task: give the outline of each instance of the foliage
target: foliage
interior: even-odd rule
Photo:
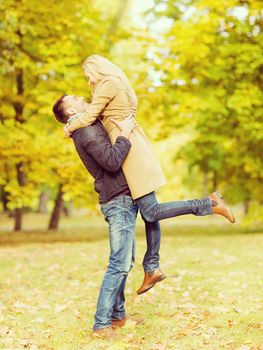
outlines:
[[[139,98],[138,119],[151,141],[160,140],[155,145],[171,185],[160,192],[173,194],[174,185],[178,187],[177,198],[189,193],[206,194],[217,187],[224,188],[224,194],[231,203],[244,202],[247,207],[252,200],[261,203],[263,167],[262,151],[263,147],[262,108],[263,94],[262,22],[261,5],[259,1],[224,0],[166,1],[155,0],[155,6],[145,14],[144,22],[148,27],[136,26],[128,11],[124,11],[128,1],[81,0],[77,2],[66,0],[62,2],[29,0],[21,1],[7,0],[0,3],[0,101],[0,185],[8,195],[8,208],[13,209],[27,207],[35,209],[41,191],[51,191],[53,199],[61,183],[65,200],[72,200],[79,206],[94,206],[97,197],[93,192],[92,178],[88,175],[75,152],[72,140],[64,140],[62,128],[54,118],[51,110],[54,102],[62,93],[90,96],[87,82],[82,73],[80,66],[84,58],[93,53],[99,53],[110,58],[125,70]]]
[[[26,207],[35,208],[37,199],[42,189],[55,192],[61,183],[65,200],[75,199],[75,204],[86,206],[93,205],[97,200],[97,196],[93,192],[92,178],[87,174],[74,149],[72,140],[65,140],[62,125],[57,123],[52,112],[52,107],[57,98],[64,94],[74,94],[89,97],[89,91],[87,82],[82,75],[81,64],[88,55],[95,53],[106,54],[110,50],[107,32],[114,18],[117,7],[113,5],[111,11],[103,12],[97,2],[86,0],[78,2],[67,1],[59,2],[49,1],[40,3],[34,0],[24,1],[6,1],[0,3],[0,14],[1,84],[0,97],[1,101],[0,112],[1,119],[0,130],[0,181],[8,195],[8,207],[12,209]],[[110,40],[115,41],[129,35],[123,29],[121,33],[116,30],[110,32]]]
[[[225,188],[228,199],[234,202],[256,199],[261,201],[263,170],[263,159],[262,155],[263,143],[263,80],[262,31],[263,25],[260,2],[231,0],[225,1],[200,0],[191,2],[179,1],[156,1],[154,16],[162,23],[163,18],[170,18],[169,28],[160,40],[160,46],[154,49],[155,68],[160,74],[160,85],[154,93],[155,98],[154,106],[158,105],[157,114],[165,126],[160,135],[162,138],[164,130],[169,135],[177,127],[192,124],[195,129],[190,142],[183,146],[176,158],[187,160],[190,170],[196,165],[204,175],[208,176],[208,186],[210,191],[219,185]]]

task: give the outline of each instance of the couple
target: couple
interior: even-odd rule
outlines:
[[[57,100],[53,107],[53,111],[57,120],[67,125],[63,128],[67,137],[72,137],[78,154],[88,171],[94,178],[94,188],[99,194],[99,201],[102,213],[109,226],[110,253],[109,264],[102,283],[96,309],[93,331],[100,336],[114,337],[114,329],[125,324],[126,319],[124,290],[128,273],[133,265],[135,257],[135,222],[139,210],[144,221],[146,234],[147,248],[143,261],[144,277],[141,287],[137,290],[137,294],[143,294],[166,277],[159,266],[160,232],[159,220],[187,214],[202,216],[212,214],[217,214],[225,217],[234,224],[235,219],[231,211],[225,204],[220,194],[216,191],[204,198],[163,203],[158,203],[154,191],[159,187],[165,184],[166,180],[150,143],[142,128],[136,123],[135,118],[137,103],[136,95],[123,71],[104,57],[97,55],[92,55],[84,61],[82,68],[92,90],[92,101],[88,104],[83,97],[64,95]]]

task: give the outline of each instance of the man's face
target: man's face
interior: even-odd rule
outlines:
[[[85,111],[87,109],[88,103],[86,102],[84,97],[77,96],[71,95],[67,95],[69,96],[65,96],[63,100],[63,104],[66,112],[70,115],[73,115],[77,113],[81,113]]]

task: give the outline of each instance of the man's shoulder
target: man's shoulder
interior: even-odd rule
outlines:
[[[88,141],[86,140],[91,140],[95,139],[100,135],[105,135],[106,133],[106,131],[103,126],[101,122],[102,121],[97,120],[92,124],[87,126],[76,130],[72,133],[72,138],[73,138],[75,142],[80,142],[83,140]]]

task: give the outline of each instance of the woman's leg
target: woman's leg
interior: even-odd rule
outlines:
[[[212,214],[212,200],[208,197],[201,199],[186,200],[161,203],[158,203],[157,198],[156,200],[155,191],[148,194],[139,198],[135,199],[135,201],[140,210],[140,211],[146,221],[153,222],[181,215],[191,214],[201,216]]]
[[[159,204],[155,196],[154,191],[144,196],[134,200],[140,210],[143,219],[145,223],[146,238],[147,244],[147,249],[143,261],[144,275],[144,279],[141,287],[137,290],[137,294],[141,294],[146,292],[158,282],[162,280],[166,277],[159,267],[159,253],[161,237],[160,225],[159,220],[186,214],[203,215],[212,214],[211,205],[212,203],[210,198],[181,201],[168,202]]]
[[[159,221],[151,222],[146,221],[142,215],[145,225],[147,248],[142,264],[145,272],[149,272],[155,270],[160,267],[159,266],[159,255],[161,236],[160,224]]]
[[[165,276],[159,268],[160,231],[160,225],[158,220],[169,218],[181,215],[191,214],[201,216],[212,214],[217,212],[212,211],[212,207],[215,208],[218,206],[218,213],[225,216],[231,220],[229,213],[225,211],[225,205],[222,200],[220,194],[213,193],[212,198],[208,197],[201,199],[197,199],[162,203],[158,203],[154,191],[144,196],[136,199],[135,202],[139,208],[143,219],[145,223],[147,246],[147,250],[144,257],[143,264],[145,275],[143,283],[137,292],[137,294],[141,294],[153,287],[155,283],[162,280]],[[233,217],[231,222],[235,222]],[[222,202],[222,204],[217,202]]]
[[[146,221],[142,214],[141,216],[144,221],[146,234],[147,248],[142,264],[144,271],[144,279],[140,287],[137,291],[137,294],[141,294],[144,293],[150,289],[158,282],[166,278],[166,276],[159,267],[159,254],[161,235],[160,225],[159,221],[151,222]]]

